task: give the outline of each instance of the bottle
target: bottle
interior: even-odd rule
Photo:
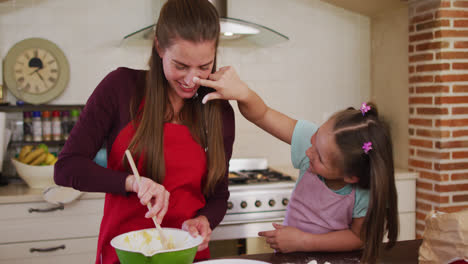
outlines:
[[[42,141],[42,129],[41,112],[39,111],[34,111],[33,113],[32,120],[32,124],[33,130],[32,128],[33,137],[33,141],[37,142]]]
[[[23,112],[23,135],[24,141],[30,142],[33,140],[32,127],[32,117],[31,112],[27,111],[28,112]]]
[[[9,127],[12,133],[11,134],[11,140],[13,141],[20,142],[24,141],[23,136],[23,131],[24,127],[23,124],[23,120],[10,120],[10,124]]]
[[[44,141],[51,141],[52,137],[52,126],[51,122],[50,111],[43,111],[42,114],[42,136]]]
[[[62,133],[60,116],[60,112],[58,111],[53,111],[52,114],[52,121],[51,119],[52,127],[52,139],[55,141],[60,141],[62,138]]]
[[[70,128],[69,133],[71,133],[71,131],[77,122],[79,118],[79,114],[80,114],[79,110],[75,109],[73,109],[72,111],[71,109],[70,116]]]
[[[62,131],[63,139],[66,140],[68,139],[70,128],[69,130],[70,122],[69,115],[70,115],[69,111],[62,111],[61,115],[62,115],[61,125]]]

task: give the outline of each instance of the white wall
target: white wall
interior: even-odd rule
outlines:
[[[371,26],[372,44],[372,96],[379,108],[380,114],[386,118],[390,126],[394,148],[394,158],[395,166],[400,168],[407,169],[409,153],[408,144],[409,140],[408,133],[408,127],[409,109],[408,100],[409,96],[408,71],[408,8],[405,7],[385,12],[372,18]]]
[[[269,105],[296,118],[302,118],[320,123],[332,113],[348,106],[358,107],[362,101],[368,100],[370,95],[370,22],[368,18],[315,0],[230,0],[228,4],[228,15],[268,26],[288,36],[290,41],[272,46],[258,47],[239,40],[219,48],[219,66],[234,65],[242,78],[265,99]],[[159,1],[141,0],[134,1],[116,0],[4,0],[0,2],[0,56],[4,57],[10,48],[17,42],[25,38],[38,37],[49,39],[63,49],[71,65],[71,79],[68,87],[63,94],[51,103],[56,104],[74,104],[84,103],[100,80],[110,71],[120,66],[145,68],[150,46],[132,45],[118,45],[123,36],[153,22],[153,11],[159,7]],[[289,147],[247,122],[237,113],[237,135],[234,150],[234,157],[266,157],[273,166],[290,165]]]

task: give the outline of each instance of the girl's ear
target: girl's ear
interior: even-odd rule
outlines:
[[[359,180],[360,179],[356,176],[352,175],[348,176],[345,176],[344,180],[346,183],[353,184],[358,182]]]

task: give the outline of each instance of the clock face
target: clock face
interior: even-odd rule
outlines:
[[[21,53],[17,58],[14,67],[14,76],[17,83],[17,90],[32,94],[39,94],[47,92],[57,84],[59,73],[59,69],[57,59],[49,51],[39,48],[31,48],[33,49],[28,49]]]
[[[68,84],[69,76],[69,64],[63,52],[53,43],[47,40],[39,38],[31,38],[19,42],[12,47],[5,58],[3,70],[4,74],[5,84],[14,96],[28,103],[39,104],[47,102],[55,98],[62,93]]]

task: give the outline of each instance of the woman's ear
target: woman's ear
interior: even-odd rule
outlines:
[[[345,176],[344,180],[346,183],[353,184],[358,182],[359,180],[360,179],[356,176],[352,175],[348,176]]]
[[[154,40],[155,42],[155,47],[158,54],[161,59],[162,57],[162,51],[161,51],[157,37],[155,36]]]

